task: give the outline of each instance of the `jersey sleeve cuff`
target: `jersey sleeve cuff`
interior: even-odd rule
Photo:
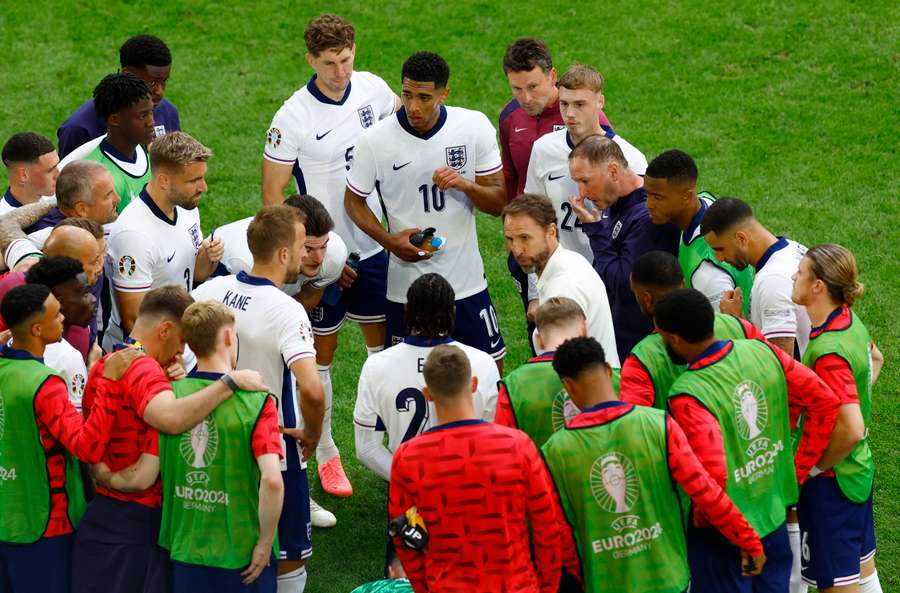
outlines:
[[[351,183],[349,179],[347,181],[347,187],[354,193],[363,198],[367,198],[372,192],[370,191],[365,191],[356,187]]]
[[[293,165],[296,159],[290,159],[290,160],[277,157],[271,155],[264,151],[264,157],[265,159],[278,164],[282,164]]]
[[[354,416],[353,421],[355,425],[365,430],[376,431],[377,423],[369,423],[361,421]]]
[[[315,352],[304,351],[302,352],[296,353],[288,357],[285,364],[289,367],[296,361],[315,356]]]
[[[796,329],[778,328],[780,329],[762,331],[764,335],[767,339],[776,338],[796,338],[797,334]]]
[[[143,284],[137,285],[122,285],[115,282],[112,282],[114,289],[121,292],[145,292],[149,291],[152,287],[152,283]]]
[[[484,169],[480,169],[476,168],[475,173],[476,176],[483,176],[492,174],[501,171],[503,167],[502,162],[492,166],[490,166]]]

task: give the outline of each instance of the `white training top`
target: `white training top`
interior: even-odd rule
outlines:
[[[353,415],[355,425],[366,430],[387,432],[388,436],[388,448],[392,453],[405,441],[435,425],[436,417],[433,404],[426,401],[421,391],[425,384],[422,369],[429,354],[437,345],[450,344],[461,348],[469,359],[473,375],[478,378],[478,388],[473,395],[476,416],[487,421],[493,421],[497,402],[499,374],[496,364],[489,354],[450,339],[429,340],[411,335],[402,342],[369,357],[364,364],[358,382],[358,393]]]
[[[205,282],[191,293],[195,300],[217,300],[227,305],[235,314],[239,348],[237,368],[257,370],[278,400],[279,425],[287,427],[295,427],[302,425],[295,380],[290,370],[291,364],[304,358],[315,357],[312,329],[306,312],[301,304],[275,287],[269,280],[241,272],[236,275],[217,277]],[[288,451],[283,440],[286,458],[282,461],[282,469],[289,463],[296,466],[302,458],[299,451]]]
[[[604,283],[591,264],[580,254],[559,246],[551,256],[537,282],[539,303],[543,303],[551,297],[567,297],[577,302],[585,314],[588,334],[599,342],[603,348],[609,364],[614,368],[620,368],[620,361],[617,353],[613,323],[606,289]]]
[[[143,190],[138,198],[129,203],[112,226],[108,242],[108,256],[106,262],[106,275],[113,291],[128,292],[146,292],[165,285],[178,284],[191,291],[197,253],[202,243],[199,209],[187,210],[176,206],[174,220],[170,220],[149,197]],[[112,298],[111,322],[104,337],[104,346],[122,342],[121,320],[114,292]]]
[[[221,262],[230,274],[236,274],[242,272],[250,273],[253,265],[253,258],[247,242],[247,230],[254,217],[247,217],[216,228],[210,234],[210,239],[217,238],[222,239],[224,246],[224,252]],[[343,268],[349,254],[345,244],[336,232],[329,231],[325,257],[316,276],[311,278],[302,274],[296,283],[282,285],[281,290],[292,296],[298,293],[304,285],[311,284],[316,288],[323,288],[337,281],[343,272]]]
[[[439,120],[428,133],[421,135],[409,124],[403,108],[394,116],[381,121],[361,135],[356,146],[353,166],[347,178],[347,187],[363,199],[375,193],[377,183],[391,233],[417,226],[422,229],[434,226],[436,234],[446,238],[446,246],[429,259],[414,263],[402,261],[391,253],[388,270],[387,299],[397,303],[405,303],[407,289],[416,278],[430,272],[441,274],[454,288],[456,299],[460,300],[485,290],[487,286],[476,233],[475,206],[463,192],[455,189],[440,191],[432,181],[434,170],[443,167],[452,167],[468,180],[498,172],[503,169],[495,129],[484,114],[464,108],[442,106]]]
[[[53,370],[57,371],[65,382],[67,387],[70,401],[80,413],[82,409],[82,399],[88,374],[84,360],[80,352],[68,343],[65,339],[61,339],[59,342],[47,345],[44,352],[44,363]]]
[[[354,146],[361,131],[394,112],[396,97],[382,78],[368,72],[353,72],[350,83],[341,101],[335,101],[322,94],[315,85],[315,75],[306,85],[295,92],[276,113],[267,134],[264,158],[272,162],[285,165],[297,164],[294,173],[299,193],[312,195],[322,202],[333,218],[336,230],[351,251],[358,251],[363,260],[381,251],[381,246],[355,226],[344,208],[345,180],[354,158]],[[381,218],[377,196],[373,196],[368,205]]]
[[[547,196],[552,202],[558,218],[559,239],[562,246],[583,255],[589,262],[593,262],[593,254],[587,237],[569,202],[569,198],[579,195],[577,185],[569,176],[568,157],[574,146],[567,129],[562,129],[544,135],[537,139],[533,146],[529,162],[524,191]],[[647,165],[646,157],[636,148],[614,132],[608,130],[607,137],[620,146],[631,169],[641,176],[645,173]]]
[[[808,345],[811,328],[811,323],[805,308],[792,301],[793,282],[792,277],[798,270],[800,261],[807,251],[806,247],[794,241],[781,237],[763,255],[757,263],[749,303],[751,323],[760,329],[766,338],[792,337],[796,339],[801,357]]]

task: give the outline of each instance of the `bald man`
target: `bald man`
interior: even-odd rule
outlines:
[[[112,177],[108,170],[97,162],[78,160],[67,164],[57,179],[57,205],[46,214],[58,221],[73,217],[86,218],[102,225],[109,224],[116,220],[119,197],[115,191]],[[26,258],[39,256],[52,228],[46,228],[27,235],[22,231],[24,227],[2,224],[5,217],[0,217],[0,245],[4,247],[3,254],[4,260],[9,267],[18,270],[19,263],[25,263]]]

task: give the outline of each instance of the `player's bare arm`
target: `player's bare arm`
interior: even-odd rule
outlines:
[[[304,308],[308,313],[318,305],[324,293],[324,289],[314,287],[308,284],[304,286],[294,297]]]
[[[108,466],[103,462],[91,466],[91,475],[98,484],[122,492],[136,492],[148,489],[155,483],[159,475],[159,456],[142,453],[137,462],[117,472],[112,472]]]
[[[463,177],[454,169],[450,167],[442,167],[434,171],[433,181],[442,191],[450,188],[457,189],[464,192],[479,210],[498,217],[507,201],[507,194],[502,170],[492,174],[476,177],[474,182]]]
[[[259,535],[253,550],[249,566],[241,573],[243,585],[248,585],[256,580],[269,563],[271,557],[275,534],[282,508],[284,495],[284,486],[280,469],[279,458],[277,454],[266,454],[255,458],[261,473],[260,477],[258,511],[259,517]]]
[[[365,200],[348,188],[345,192],[344,204],[349,216],[358,227],[389,251],[404,261],[413,262],[424,260],[430,257],[429,253],[422,251],[410,242],[410,236],[422,230],[417,228],[405,229],[391,235],[381,224],[375,215],[367,205]]]
[[[195,261],[195,266],[194,279],[196,283],[202,282],[209,278],[224,254],[224,243],[220,237],[206,239],[202,242],[197,254]]]
[[[170,389],[160,393],[147,404],[143,414],[144,421],[160,431],[169,434],[176,435],[190,429],[199,423],[219,405],[230,397],[233,392],[223,381],[215,381],[206,387],[189,396],[178,399]],[[248,369],[243,369],[228,373],[239,389],[247,391],[269,391],[258,372]]]
[[[320,439],[325,408],[324,392],[316,367],[315,358],[307,357],[296,361],[290,365],[290,369],[297,383],[298,388],[300,409],[303,420],[303,428],[284,428],[283,433],[294,438],[300,443],[304,460],[308,459],[315,451]]]
[[[264,205],[274,205],[281,204],[284,200],[284,188],[289,184],[292,174],[292,165],[276,163],[264,158],[262,162],[262,200]]]
[[[883,354],[874,342],[871,345],[870,349],[872,357],[872,375],[871,382],[873,386],[877,381],[885,361]]]
[[[134,327],[134,324],[137,318],[137,314],[146,292],[129,292],[114,290],[117,302],[121,320],[121,327],[123,332],[123,336],[129,336]]]
[[[793,356],[794,351],[795,339],[794,337],[776,337],[768,339],[771,343],[779,348],[790,356]]]

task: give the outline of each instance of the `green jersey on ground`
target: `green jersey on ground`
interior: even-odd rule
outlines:
[[[184,563],[228,569],[244,568],[248,564],[259,535],[258,494],[261,474],[252,450],[252,436],[267,399],[266,393],[238,391],[218,407],[204,420],[189,431],[175,436],[160,433],[160,471],[163,487],[163,502],[159,544],[170,551],[172,559]],[[171,384],[177,398],[188,396],[211,384],[215,380],[210,373],[197,374]]]
[[[109,144],[103,141],[83,158],[100,163],[112,174],[115,190],[120,199],[116,210],[121,213],[131,200],[137,199],[144,187],[149,182],[151,175],[149,157],[144,147],[139,145],[136,148],[136,157],[134,162],[123,160]]]
[[[48,378],[58,374],[37,359],[17,359],[0,357],[0,510],[0,542],[23,544],[37,542],[46,531],[50,517],[51,490],[48,473],[48,453],[43,446],[34,410],[34,398]],[[74,529],[84,512],[85,503],[78,461],[65,451],[66,468],[65,475],[65,492],[68,502],[68,516]]]
[[[575,526],[573,530],[588,593],[639,591],[647,593],[679,593],[685,590],[689,581],[684,523],[680,509],[681,502],[668,466],[668,450],[665,412],[648,407],[636,406],[627,413],[606,423],[572,427],[554,433],[543,447],[542,451],[555,483],[568,523]]]
[[[401,579],[387,579],[363,584],[353,590],[351,593],[413,593],[412,587],[408,579],[405,578]]]
[[[798,496],[789,422],[787,383],[781,363],[766,343],[754,340],[739,340],[724,343],[725,354],[714,362],[698,368],[689,368],[677,378],[670,390],[670,397],[686,394],[698,400],[717,420],[721,429],[727,464],[726,492],[761,538],[772,532],[786,520],[785,507],[796,503]]]

